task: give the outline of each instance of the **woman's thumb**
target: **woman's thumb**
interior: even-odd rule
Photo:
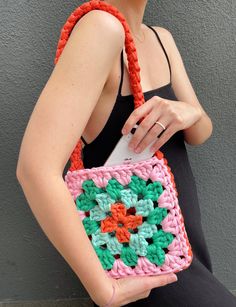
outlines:
[[[169,274],[166,274],[157,276],[153,276],[153,277],[155,280],[154,282],[158,288],[158,286],[163,286],[170,283],[175,282],[178,280],[177,275],[173,273]]]
[[[161,286],[163,282],[163,285],[168,284],[174,282],[176,282],[178,279],[176,274],[172,273],[170,274],[165,274],[158,277],[162,277],[161,278],[159,281],[161,284]]]

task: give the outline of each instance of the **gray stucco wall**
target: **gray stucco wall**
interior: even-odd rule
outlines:
[[[40,229],[28,206],[15,176],[15,171],[19,148],[26,125],[35,103],[53,68],[53,61],[61,27],[71,12],[83,2],[73,1],[0,0],[0,57],[1,61],[0,72],[0,99],[1,109],[0,134],[1,148],[0,221],[1,225],[0,244],[0,302],[82,297],[87,297],[87,293],[73,272],[54,248]],[[188,73],[200,101],[213,121],[214,131],[210,139],[202,145],[194,147],[187,146],[197,185],[202,216],[202,223],[212,260],[215,274],[222,283],[230,290],[236,289],[236,265],[235,256],[236,252],[235,235],[236,231],[235,188],[235,101],[236,94],[235,79],[236,2],[232,0],[218,1],[211,0],[193,1],[149,0],[145,15],[144,22],[165,27],[172,32],[183,58]]]

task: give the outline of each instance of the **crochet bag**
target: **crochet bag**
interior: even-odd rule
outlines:
[[[190,266],[193,255],[184,224],[184,219],[179,206],[176,187],[173,174],[163,154],[159,149],[150,159],[144,161],[107,167],[103,166],[88,168],[84,168],[82,158],[82,142],[80,138],[70,157],[70,166],[65,176],[65,182],[73,198],[84,227],[92,245],[106,273],[113,278],[120,278],[130,275],[159,275],[184,270]],[[128,25],[123,15],[113,6],[103,1],[93,0],[83,4],[72,13],[62,28],[55,59],[56,64],[74,26],[79,19],[88,12],[95,9],[103,10],[112,14],[119,19],[125,29],[125,48],[127,55],[130,82],[136,108],[145,102],[140,83],[140,68],[138,62],[136,50]]]

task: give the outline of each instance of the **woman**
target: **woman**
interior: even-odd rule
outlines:
[[[103,11],[90,11],[78,21],[61,56],[39,98],[28,124],[22,141],[17,168],[17,176],[33,213],[47,236],[72,268],[87,290],[93,301],[95,306],[105,306],[109,301],[109,306],[223,306],[235,306],[235,300],[232,294],[213,276],[211,262],[201,227],[200,214],[194,179],[190,167],[184,142],[194,145],[204,143],[212,134],[212,122],[201,106],[195,94],[187,75],[179,52],[169,31],[159,27],[150,27],[142,23],[147,0],[110,0],[106,2],[116,6],[125,17],[129,25],[135,41],[141,70],[141,83],[146,102],[134,112],[133,97],[130,93],[124,45],[125,35],[121,23],[112,15]],[[84,167],[102,166],[123,133],[128,133],[137,121],[148,114],[135,133],[130,144],[134,151],[138,144],[141,151],[159,137],[154,146],[153,152],[160,148],[165,155],[173,172],[180,195],[179,199],[194,256],[193,262],[188,269],[178,273],[178,281],[175,274],[147,277],[129,277],[118,280],[107,278],[80,221],[73,201],[62,176],[67,161],[78,140],[82,135],[85,145],[83,149]],[[35,161],[41,161],[36,166]]]

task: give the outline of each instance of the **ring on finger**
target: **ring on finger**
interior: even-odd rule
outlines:
[[[164,129],[162,130],[166,130],[166,127],[159,121],[157,121],[154,123],[159,125]]]
[[[153,127],[155,127],[157,124],[157,126],[161,126],[162,127],[162,131],[157,135],[157,138],[161,136],[166,129],[167,129],[165,125],[161,123],[160,119],[159,121],[157,121],[155,122]]]

